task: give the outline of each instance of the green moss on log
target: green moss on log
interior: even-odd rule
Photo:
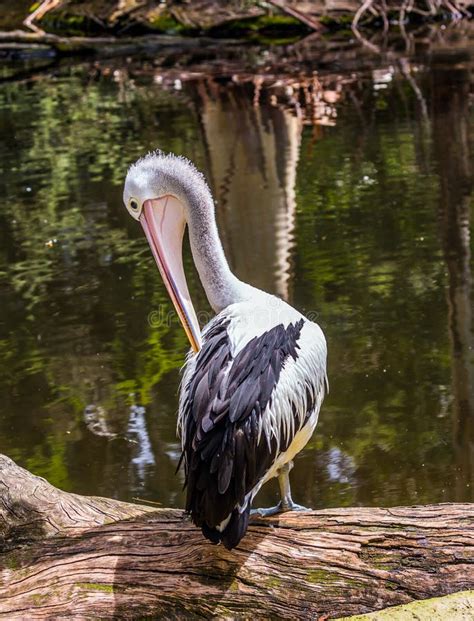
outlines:
[[[235,38],[242,38],[262,42],[268,41],[274,43],[291,41],[310,31],[307,27],[293,17],[279,14],[269,14],[260,16],[234,20],[218,26],[212,27],[207,31],[209,35],[222,36],[227,36]]]
[[[269,578],[268,578],[266,583],[268,587],[268,588],[272,589],[277,588],[281,585],[281,581],[279,578],[275,577],[271,577]]]
[[[331,572],[324,570],[309,570],[306,574],[306,581],[312,583],[318,583],[325,584],[332,583],[338,580],[337,576]]]
[[[81,583],[76,583],[76,587],[87,590],[101,591],[102,592],[112,593],[116,592],[115,586],[110,584],[101,583],[79,582]]]
[[[31,605],[34,606],[41,606],[50,598],[50,594],[44,594],[38,593],[36,594],[32,594],[30,597]]]
[[[191,32],[187,28],[180,23],[170,14],[165,11],[146,22],[146,25],[156,32],[174,34],[178,33],[182,34],[186,32]]]

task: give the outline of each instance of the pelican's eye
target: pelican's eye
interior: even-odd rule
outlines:
[[[130,208],[134,211],[138,211],[139,207],[138,203],[134,198],[130,199],[129,204]]]

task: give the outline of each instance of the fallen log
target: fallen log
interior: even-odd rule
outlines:
[[[38,32],[28,32],[20,30],[0,31],[0,48],[10,48],[15,45],[20,49],[36,49],[41,46],[45,49],[53,50],[57,55],[88,54],[96,54],[102,57],[129,54],[158,51],[164,48],[194,49],[211,45],[215,45],[215,41],[206,37],[193,38],[162,34],[153,34],[134,37],[116,37],[112,36],[96,37],[75,36],[67,37],[59,36],[54,34]],[[228,39],[226,43],[232,43]]]
[[[474,591],[471,590],[440,597],[414,601],[408,604],[387,608],[383,610],[371,613],[346,617],[344,621],[388,621],[467,621],[472,619],[474,615]]]
[[[474,514],[472,504],[450,504],[389,508],[349,508],[286,514],[273,518],[255,518],[239,548],[231,552],[206,542],[179,509],[161,509],[63,492],[25,470],[6,457],[0,455],[0,618],[13,619],[155,618],[242,617],[293,619],[326,619],[378,610],[389,606],[474,588]]]

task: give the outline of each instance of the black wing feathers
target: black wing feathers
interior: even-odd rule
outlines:
[[[236,546],[246,531],[250,507],[246,507],[245,498],[263,476],[275,458],[277,447],[276,441],[272,439],[269,446],[264,438],[258,443],[259,419],[269,402],[287,357],[297,358],[298,340],[305,320],[301,320],[288,326],[278,325],[252,340],[232,359],[230,341],[227,332],[229,320],[217,321],[207,332],[203,346],[197,357],[194,373],[186,388],[188,395],[184,402],[183,422],[185,441],[183,451],[187,492],[186,507],[196,525],[201,526],[205,536],[215,543],[221,540],[229,548]],[[216,531],[216,527],[230,516],[229,522],[222,532]],[[287,447],[279,445],[283,451]]]

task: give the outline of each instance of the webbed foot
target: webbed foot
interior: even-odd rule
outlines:
[[[285,511],[285,509],[283,509],[281,501],[275,506],[273,507],[264,508],[252,509],[250,513],[251,516],[268,517],[276,515],[281,513]]]
[[[308,508],[293,502],[291,492],[289,478],[289,473],[293,466],[293,462],[291,461],[283,465],[278,472],[278,476],[281,499],[277,505],[273,507],[255,509],[251,510],[250,515],[256,515],[262,517],[268,517],[291,511],[307,511],[311,510]]]
[[[252,509],[250,515],[255,515],[261,517],[270,517],[282,513],[292,511],[309,511],[310,509],[301,505],[297,504],[291,500],[286,502],[280,501],[275,507]]]
[[[288,511],[310,511],[311,509],[302,505],[295,503],[291,500],[290,502],[282,506],[284,507],[282,510],[283,512]]]

